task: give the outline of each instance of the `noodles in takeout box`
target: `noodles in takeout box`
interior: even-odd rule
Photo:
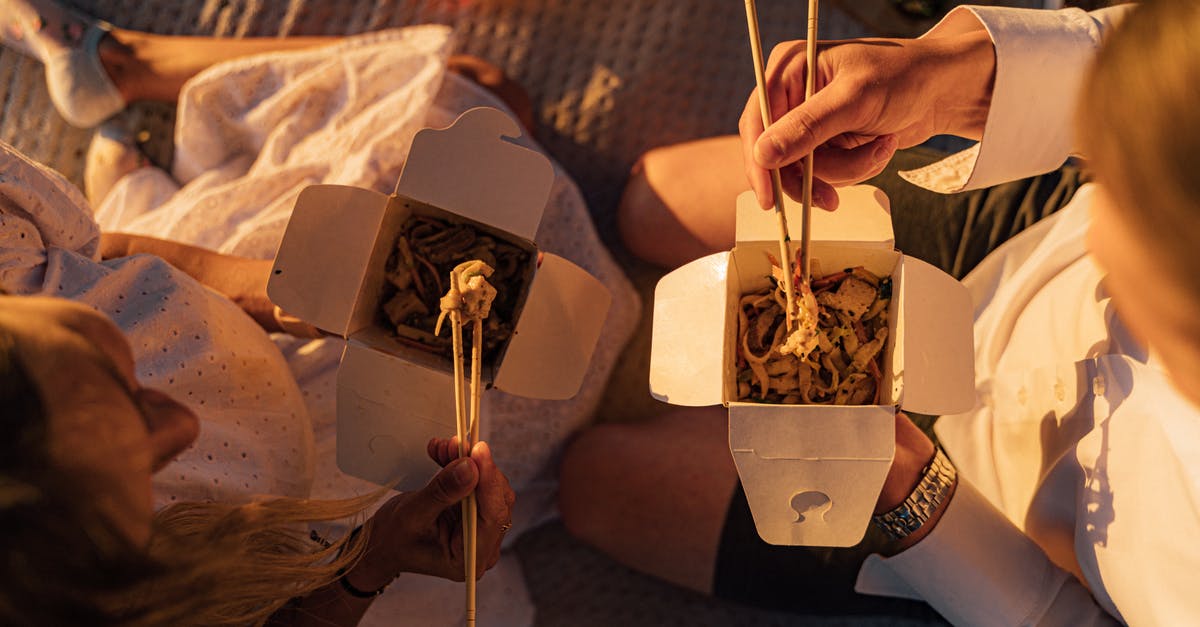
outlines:
[[[737,400],[762,403],[855,405],[878,404],[882,393],[883,374],[882,355],[888,332],[887,310],[891,300],[892,278],[879,276],[860,266],[823,276],[819,264],[814,264],[812,285],[803,285],[797,271],[792,274],[797,312],[793,315],[794,325],[790,332],[786,327],[786,299],[781,285],[784,272],[772,256],[771,288],[743,295],[738,304]]]
[[[771,214],[760,209],[750,191],[738,199],[736,245],[732,250],[699,259],[666,275],[656,287],[650,374],[651,394],[668,403],[692,406],[724,404],[729,410],[730,447],[760,536],[769,543],[784,545],[852,546],[861,540],[894,454],[895,418],[900,408],[920,413],[951,414],[968,410],[975,403],[971,301],[965,287],[933,266],[895,251],[887,198],[875,187],[844,187],[838,212],[813,212],[811,240],[812,284],[796,286],[797,313],[790,334],[784,325],[780,282],[784,279],[777,257],[777,227]],[[800,208],[789,201],[785,210],[799,212]],[[799,252],[793,236],[791,256]]]

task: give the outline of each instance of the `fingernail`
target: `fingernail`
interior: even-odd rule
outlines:
[[[473,478],[475,473],[473,464],[468,459],[461,459],[455,462],[457,464],[452,472],[452,476],[457,485],[464,485],[470,483]]]
[[[178,404],[172,397],[158,389],[143,387],[135,393],[141,403],[157,408],[173,407]]]
[[[770,134],[764,133],[758,140],[755,145],[755,159],[762,167],[773,167],[779,162],[783,154],[782,148],[774,137]]]
[[[813,190],[813,202],[817,207],[831,211],[835,209],[837,201],[836,198],[831,198],[830,193],[826,188],[818,188]]]
[[[894,150],[894,138],[889,137],[880,143],[874,151],[873,154],[873,158],[875,163],[883,162],[889,159]]]

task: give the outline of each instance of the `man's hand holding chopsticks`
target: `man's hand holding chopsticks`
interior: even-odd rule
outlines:
[[[896,150],[916,145],[940,133],[980,139],[990,103],[995,61],[993,44],[981,25],[977,30],[957,31],[950,35],[912,40],[872,39],[822,43],[817,64],[816,91],[810,101],[805,100],[806,41],[792,41],[778,45],[769,56],[765,79],[774,123],[764,131],[756,92],[751,94],[739,123],[746,174],[763,208],[771,208],[774,202],[768,169],[780,168],[784,193],[799,201],[802,194],[802,159],[814,150],[813,204],[828,210],[837,209],[838,199],[833,187],[858,183],[881,172]]]

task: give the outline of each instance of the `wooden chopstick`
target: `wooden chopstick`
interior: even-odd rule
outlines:
[[[475,574],[477,567],[477,502],[474,492],[465,501],[469,514],[464,520],[470,523],[463,526],[467,545],[466,557],[467,567],[467,626],[472,627],[476,624],[476,585]],[[470,415],[468,434],[470,442],[468,452],[479,439],[480,423],[481,390],[482,335],[483,324],[481,319],[473,320]]]
[[[801,280],[802,285],[808,285],[811,278],[810,234],[812,203],[813,167],[813,152],[809,152],[804,161],[802,205],[802,229],[800,254]],[[817,71],[818,32],[818,0],[809,0],[806,48],[806,102],[813,97],[815,90],[815,79]]]
[[[464,357],[461,318],[461,312],[452,309],[449,313],[454,357],[453,364],[457,438],[459,458],[468,458],[472,446],[471,427],[468,422],[467,413],[466,384],[463,365]],[[461,504],[464,551],[464,574],[466,586],[466,619],[469,626],[475,626],[476,605],[474,545],[473,547],[476,512],[475,494],[471,493]]]
[[[775,213],[778,219],[780,260],[784,276],[785,291],[787,308],[786,317],[786,329],[792,331],[795,307],[792,266],[788,243],[790,238],[784,206],[780,174],[778,169],[770,170],[774,200]],[[764,129],[768,128],[773,122],[766,86],[764,64],[764,58],[759,30],[755,0],[745,0],[746,16],[762,120]]]

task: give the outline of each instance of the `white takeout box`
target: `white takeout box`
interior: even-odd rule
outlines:
[[[778,223],[773,211],[760,210],[751,191],[738,198],[735,249],[695,260],[665,276],[656,287],[649,386],[654,398],[677,405],[700,406],[723,404],[729,408],[729,444],[758,532],[764,541],[777,545],[852,546],[861,541],[894,456],[894,419],[898,408],[929,414],[961,413],[975,405],[971,301],[965,286],[933,266],[895,251],[888,199],[880,190],[865,185],[842,189],[838,212],[813,211],[811,254],[825,274],[860,265],[878,275],[893,277],[893,298],[888,311],[890,331],[884,351],[882,406],[775,405],[737,402],[736,365],[737,308],[740,295],[767,287],[770,264],[766,252],[778,257]],[[800,207],[789,199],[786,204],[793,260],[799,243]]]
[[[467,221],[531,251],[528,288],[517,306],[511,340],[491,368],[483,369],[484,384],[510,394],[541,399],[567,399],[578,393],[612,298],[604,284],[561,256],[536,251],[535,237],[554,178],[553,165],[542,155],[513,141],[521,136],[520,126],[504,114],[488,107],[466,111],[447,129],[418,131],[394,194],[338,185],[312,185],[301,192],[276,257],[267,295],[283,310],[347,341],[337,376],[337,461],[345,473],[402,490],[418,489],[438,470],[425,451],[429,438],[453,436],[456,431],[452,361],[397,342],[379,316],[386,263],[403,224],[413,212]]]

